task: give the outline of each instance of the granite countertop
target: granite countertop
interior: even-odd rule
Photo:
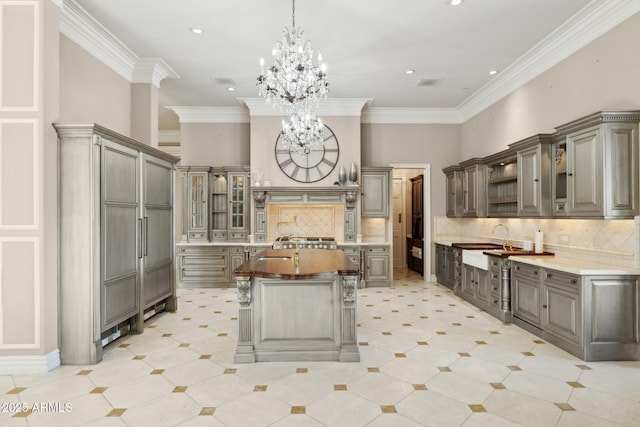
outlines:
[[[336,275],[351,276],[358,274],[358,269],[341,250],[313,249],[306,249],[298,252],[299,261],[297,266],[295,262],[296,249],[283,249],[275,250],[271,249],[260,252],[234,270],[234,276],[247,277],[276,278],[289,280],[322,278]]]

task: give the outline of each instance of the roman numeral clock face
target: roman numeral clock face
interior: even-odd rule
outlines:
[[[310,150],[304,153],[299,153],[292,149],[283,148],[282,143],[283,136],[280,134],[276,142],[275,151],[276,160],[283,173],[295,181],[303,183],[313,183],[321,180],[330,174],[336,166],[339,155],[339,147],[337,139],[335,135],[331,129],[324,125],[324,141],[323,146],[318,149]]]

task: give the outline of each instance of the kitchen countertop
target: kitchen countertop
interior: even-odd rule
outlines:
[[[241,246],[262,247],[269,250],[273,245],[273,243],[265,242],[256,242],[254,243],[244,242],[218,241],[216,242],[177,242],[176,246]],[[352,242],[342,242],[338,241],[337,244],[339,247],[374,246],[387,246],[392,244],[388,242],[376,241],[364,241],[360,243]]]
[[[247,276],[273,279],[274,278],[292,280],[321,278],[335,275],[352,276],[358,274],[358,270],[342,250],[312,249],[306,249],[298,252],[299,260],[298,266],[294,263],[296,249],[284,249],[272,250],[260,252],[234,270],[233,276]]]
[[[562,257],[534,256],[512,256],[508,258],[512,261],[533,265],[549,269],[557,270],[579,275],[640,275],[640,269],[617,266],[612,265]]]

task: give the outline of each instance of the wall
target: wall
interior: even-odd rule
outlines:
[[[462,156],[460,148],[460,125],[438,124],[362,124],[362,164],[369,166],[386,166],[399,163],[412,164],[431,164],[431,178],[425,180],[426,186],[430,183],[432,190],[431,201],[432,215],[444,215],[446,210],[445,203],[445,179],[442,169],[460,161]]]
[[[462,160],[474,157],[482,157],[506,149],[508,144],[539,133],[552,133],[555,127],[597,111],[611,109],[640,109],[640,58],[637,52],[640,41],[640,13],[635,15],[547,71],[464,123],[462,127]]]
[[[249,165],[249,123],[181,123],[181,165],[200,166],[212,166]]]
[[[108,128],[127,136],[131,135],[131,84],[127,81],[66,37],[60,33],[60,114],[58,122],[89,123],[97,123]]]

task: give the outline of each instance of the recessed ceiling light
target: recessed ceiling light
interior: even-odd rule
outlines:
[[[200,28],[196,27],[193,27],[189,30],[192,32],[196,34],[202,34],[203,32],[204,31]]]
[[[457,6],[462,4],[464,0],[448,0],[448,4],[452,6]]]
[[[231,91],[235,91],[235,88],[233,87],[228,87],[227,90],[233,92]]]
[[[410,75],[411,74],[415,73],[415,70],[413,69],[408,69],[407,71],[406,69],[406,74]]]
[[[498,73],[498,70],[492,70],[488,73],[491,75],[494,75]]]

